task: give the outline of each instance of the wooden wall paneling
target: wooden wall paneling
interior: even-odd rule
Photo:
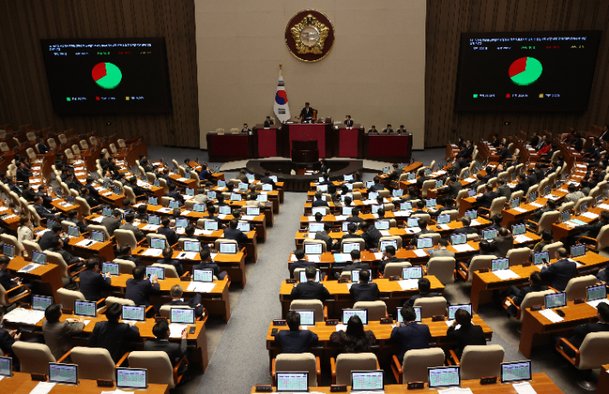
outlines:
[[[428,147],[441,145],[458,137],[478,139],[496,132],[503,134],[512,134],[521,129],[529,132],[546,129],[558,132],[570,127],[586,130],[590,125],[609,122],[609,97],[606,93],[609,89],[609,48],[607,44],[609,37],[606,27],[609,23],[609,2],[600,0],[511,0],[428,0],[427,6],[426,81],[426,143]],[[507,31],[532,31],[537,30],[603,30],[588,108],[584,113],[477,113],[458,113],[454,111],[454,102],[461,32]]]
[[[119,135],[129,138],[141,136],[150,144],[195,147],[199,146],[195,32],[194,19],[194,0],[57,0],[51,1],[21,0],[0,2],[0,88],[0,123],[22,124],[30,123],[37,127],[51,126],[57,130],[71,128],[83,132],[94,130],[101,135]],[[53,111],[40,46],[40,38],[81,38],[148,37],[165,37],[173,111],[170,115],[59,117]]]

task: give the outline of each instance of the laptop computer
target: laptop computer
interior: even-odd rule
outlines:
[[[194,269],[193,271],[193,275],[192,280],[196,282],[210,283],[213,282],[213,270],[211,269]]]
[[[490,229],[486,230],[483,230],[482,233],[482,238],[485,240],[492,240],[496,238],[498,233],[499,232],[495,229]]]
[[[354,250],[358,250],[359,251],[361,246],[360,243],[356,242],[344,242],[342,245],[342,253],[349,253]]]
[[[80,300],[75,300],[74,305],[74,315],[90,317],[96,317],[97,307],[96,302],[92,301]]]
[[[593,301],[597,300],[606,299],[607,297],[606,286],[603,284],[599,285],[588,286],[586,289],[586,300],[589,301]]]
[[[195,310],[192,308],[170,308],[170,319],[171,323],[184,324],[195,324]]]
[[[105,236],[103,232],[101,231],[92,230],[91,233],[91,239],[98,242],[104,242],[105,240]]]
[[[32,294],[32,309],[34,310],[45,311],[47,307],[53,304],[53,299],[51,296],[39,295],[34,294],[33,296]]]
[[[513,235],[521,235],[526,233],[526,228],[525,224],[517,224],[512,226],[512,231]]]
[[[583,256],[586,252],[586,245],[584,244],[578,244],[571,246],[570,251],[571,258],[572,257],[576,257]]]
[[[390,221],[388,220],[379,220],[375,222],[375,227],[379,230],[388,230],[390,227]]]
[[[47,256],[45,253],[37,251],[33,251],[32,254],[32,260],[34,263],[43,265],[46,264],[47,260]]]
[[[148,200],[148,205],[158,205],[158,198],[154,197],[149,197]]]
[[[204,229],[207,231],[215,231],[219,229],[219,226],[217,221],[213,220],[206,220],[202,223],[204,223]]]
[[[472,315],[472,307],[471,303],[467,303],[469,304],[461,304],[449,305],[448,308],[448,320],[454,320],[456,311],[460,309],[463,309],[469,312],[470,315]]]
[[[151,266],[147,266],[146,269],[146,275],[150,278],[154,275],[156,275],[159,280],[163,280],[165,276],[165,271],[164,267]]]
[[[276,391],[279,392],[305,392],[305,393],[309,391],[308,380],[309,380],[308,375],[309,373],[304,371],[302,372],[295,371],[293,372],[281,372],[277,371],[276,374],[276,380],[277,384]]]
[[[525,361],[505,362],[501,364],[501,383],[508,383],[518,381],[532,380],[531,361],[526,359]]]
[[[501,258],[499,259],[495,259],[491,260],[491,271],[496,271],[505,270],[509,269],[509,259],[505,258]]]
[[[188,225],[189,224],[188,219],[180,217],[176,219],[175,226],[177,228],[186,228]]]
[[[359,278],[361,270],[362,269],[354,269],[356,270],[351,270],[351,281],[352,283],[356,283],[359,282]]]
[[[429,248],[433,247],[433,239],[431,238],[426,237],[424,238],[418,238],[417,241],[417,249]]]
[[[218,212],[220,214],[227,215],[231,214],[231,207],[228,205],[221,205],[220,207],[219,205]]]
[[[535,265],[539,265],[545,263],[549,263],[550,260],[548,251],[541,251],[543,252],[534,253],[533,258],[533,262]]]
[[[293,311],[297,312],[300,316],[300,325],[303,326],[314,326],[315,324],[315,317],[314,310],[299,309]]]
[[[565,292],[562,292],[558,293],[548,294],[544,296],[544,305],[546,309],[559,308],[565,306],[567,301]]]
[[[133,306],[123,305],[122,308],[122,320],[131,321],[145,321],[145,306]]]
[[[411,267],[404,267],[402,270],[402,278],[405,279],[419,279],[423,277],[423,271],[421,266],[413,266]]]
[[[199,241],[190,241],[186,240],[188,241],[184,241],[183,250],[187,252],[200,252],[200,246],[201,246]]]
[[[361,320],[364,325],[368,325],[368,310],[366,309],[343,309],[342,312],[342,324],[348,324],[349,319],[353,316],[358,316]]]
[[[384,252],[387,246],[393,246],[396,250],[398,249],[397,244],[397,240],[382,240],[380,243],[380,251],[383,252]]]
[[[13,372],[12,365],[12,358],[10,357],[0,357],[0,376],[8,377],[12,376],[12,370]]]
[[[313,222],[315,223],[309,223],[309,232],[313,233],[316,232],[323,232],[324,230],[324,223]]]
[[[299,271],[299,282],[303,283],[307,281],[306,274],[305,270],[301,270],[303,271]],[[320,282],[321,278],[321,274],[319,269],[316,270],[316,275],[314,281],[316,282]]]
[[[351,371],[351,392],[356,392],[383,391],[384,389],[383,370],[365,371],[359,371]]]
[[[4,245],[3,243],[3,254],[11,259],[15,257],[15,249],[14,245],[9,244],[5,243]]]
[[[322,244],[314,243],[310,243],[308,244],[304,244],[304,250],[306,255],[318,255],[322,254],[323,250],[323,246]]]
[[[416,316],[416,322],[421,322],[422,320],[421,311],[421,307],[419,306],[414,306],[413,308],[415,312]],[[402,307],[397,307],[397,322],[399,323],[403,323],[403,319],[401,315],[401,311]]]
[[[153,225],[160,225],[161,221],[159,216],[155,215],[152,215],[148,216],[148,224]]]
[[[458,233],[456,234],[452,234],[451,237],[451,244],[454,245],[458,245],[467,243],[467,235],[462,233]]]
[[[251,225],[249,222],[245,221],[238,221],[237,225],[237,229],[245,233],[251,231]]]
[[[437,218],[437,224],[446,224],[450,222],[451,220],[450,215],[446,214],[439,214]]]
[[[116,378],[116,384],[117,388],[124,389],[147,389],[147,369],[117,367],[115,370]]]
[[[71,384],[75,385],[78,384],[78,364],[50,363],[49,362],[48,374],[49,382],[54,383]]]
[[[110,275],[116,276],[120,274],[120,270],[119,265],[118,263],[110,262],[103,262],[102,265],[102,272],[103,274],[108,273],[110,273]]]
[[[419,225],[419,219],[415,217],[411,218],[408,218],[407,223],[407,227],[411,228],[418,227]]]
[[[219,244],[219,253],[226,254],[236,254],[238,251],[238,245],[233,243],[228,243],[224,242]]]
[[[67,227],[67,232],[69,237],[78,237],[80,236],[80,232],[78,227],[76,226],[71,226],[71,225]]]
[[[164,239],[158,238],[150,238],[150,246],[148,246],[152,249],[164,249],[166,244],[166,242]]]
[[[460,366],[450,366],[448,367],[428,367],[428,376],[429,388],[447,387],[460,386]]]

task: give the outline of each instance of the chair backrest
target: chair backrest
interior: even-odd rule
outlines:
[[[427,264],[427,275],[432,275],[436,276],[441,283],[445,285],[450,283],[454,283],[455,277],[454,272],[456,265],[456,259],[452,257],[432,257]]]
[[[27,255],[31,257],[33,255],[33,251],[43,252],[42,251],[42,250],[37,242],[36,242],[29,240],[23,240],[22,243],[23,245]]]
[[[547,251],[549,255],[550,258],[556,258],[556,253],[558,249],[564,247],[563,243],[561,241],[557,241],[547,245],[543,246],[542,251]]]
[[[468,282],[472,281],[474,272],[479,270],[486,269],[490,270],[492,264],[492,260],[498,257],[494,255],[480,255],[472,257],[468,269]]]
[[[609,332],[593,332],[586,335],[579,349],[580,351],[580,355],[579,364],[575,366],[579,369],[595,369],[600,368],[601,365],[609,363]]]
[[[84,139],[83,139],[79,142],[81,150],[88,150],[89,148],[89,146],[88,142]]]
[[[602,227],[599,232],[596,239],[597,241],[597,251],[600,251],[605,249],[609,247],[609,224]]]
[[[525,309],[537,305],[541,306],[544,305],[544,301],[545,295],[554,293],[554,290],[543,290],[545,291],[529,292],[527,293],[521,302],[520,307],[521,311]],[[522,321],[524,314],[521,312],[519,317],[521,322]]]
[[[128,203],[135,204],[136,200],[136,196],[131,186],[124,186],[123,189],[125,196],[126,200],[130,202]]]
[[[77,300],[85,300],[85,296],[80,291],[65,289],[67,288],[60,288],[57,290],[58,302],[62,306],[63,311],[67,313],[73,313],[74,303]]]
[[[9,234],[1,234],[0,236],[0,240],[4,243],[6,243],[14,246],[15,248],[15,254],[21,256],[25,250],[25,249],[22,243],[18,241],[17,237],[14,236]]]
[[[410,267],[413,265],[409,262],[405,261],[406,262],[393,262],[387,263],[384,269],[383,275],[386,279],[387,278],[391,276],[397,276],[401,277],[403,270],[403,268]]]
[[[129,299],[111,296],[110,296],[105,299],[106,306],[109,306],[113,304],[117,304],[131,306],[135,306],[135,302]]]
[[[48,138],[47,141],[47,143],[50,149],[52,150],[56,150],[57,148],[57,144],[54,138]]]
[[[502,211],[507,201],[507,197],[503,196],[501,196],[493,199],[493,200],[490,207],[490,214],[489,214],[491,217],[497,215],[501,214]]]
[[[129,366],[132,368],[144,368],[148,370],[148,382],[154,384],[167,384],[170,389],[175,387],[172,364],[167,354],[163,351],[134,351],[129,354],[128,358]]]
[[[311,353],[281,353],[283,354],[278,354],[275,360],[275,370],[278,372],[301,371],[307,371],[309,379],[309,386],[314,387],[318,386],[317,382],[316,367],[316,361],[315,356]]]
[[[359,301],[354,303],[353,308],[358,309],[368,309],[368,321],[378,321],[382,318],[387,317],[387,306],[385,302],[381,300],[374,301]]]
[[[586,205],[589,209],[590,208],[593,198],[589,196],[582,198],[577,201],[574,206],[574,210],[579,212],[582,205]]]
[[[586,275],[572,278],[568,281],[565,291],[567,296],[567,300],[572,301],[576,299],[586,299],[586,288],[589,286],[595,285],[598,279],[593,275]]]
[[[551,232],[552,224],[557,222],[560,216],[560,212],[556,210],[544,212],[539,220],[538,225],[537,232],[540,233],[544,231]]]
[[[323,305],[322,301],[318,300],[293,300],[290,304],[290,310],[303,310],[301,309],[310,310],[314,310],[314,317],[316,322],[324,322],[324,316]]]
[[[49,249],[44,251],[47,257],[47,262],[57,265],[60,269],[61,275],[64,281],[69,280],[68,267],[63,257],[60,253],[50,251]]]
[[[427,198],[428,190],[431,189],[435,188],[436,182],[435,180],[431,179],[429,180],[425,180],[422,185],[421,192],[421,196],[425,198],[426,196]]]
[[[132,274],[133,269],[137,266],[136,265],[133,261],[122,259],[117,258],[112,261],[119,264],[119,272],[122,274]]]
[[[445,315],[446,313],[448,303],[445,297],[441,296],[436,296],[432,297],[425,297],[417,298],[414,303],[414,306],[421,306],[421,316],[424,318],[431,317],[437,315]]]
[[[89,347],[77,346],[72,349],[70,356],[73,363],[78,364],[78,379],[87,379],[113,381],[114,379],[115,364],[109,352],[106,348],[96,347]]]
[[[413,349],[406,352],[403,359],[403,380],[405,383],[412,382],[428,382],[428,368],[433,367],[444,366],[445,354],[442,348],[436,347],[431,348],[423,349]]]
[[[29,159],[32,160],[32,161],[37,159],[37,155],[33,148],[32,149],[31,147],[26,149],[26,153]]]
[[[137,240],[132,230],[120,229],[114,230],[114,235],[117,245],[119,249],[125,246],[129,246],[133,251],[137,246]]]
[[[164,268],[165,277],[168,278],[179,278],[179,276],[176,269],[174,265],[168,264],[159,263],[155,263],[151,265],[155,267],[160,267]]]
[[[92,231],[98,231],[103,233],[106,240],[108,240],[111,238],[109,233],[106,227],[102,225],[93,224],[89,224],[88,226],[87,224],[87,230]]]
[[[118,146],[122,149],[125,149],[127,146],[125,140],[121,138],[117,139],[117,141]]]
[[[558,211],[562,213],[564,211],[573,209],[575,205],[575,202],[569,201],[570,202],[565,202],[559,206]]]
[[[336,384],[343,385],[349,385],[351,380],[351,372],[355,370],[376,370],[378,366],[378,361],[375,353],[345,353],[339,354],[336,360]]]
[[[461,369],[461,379],[478,379],[484,377],[495,376],[499,376],[500,372],[500,365],[503,361],[505,352],[502,346],[498,345],[469,345],[464,348],[460,361]]]
[[[506,256],[509,260],[509,266],[517,265],[521,265],[530,262],[531,249],[527,247],[523,247],[521,248],[513,248],[508,251]]]
[[[46,375],[48,372],[48,363],[57,361],[46,344],[19,341],[15,341],[12,348],[20,363],[20,371],[25,373]]]

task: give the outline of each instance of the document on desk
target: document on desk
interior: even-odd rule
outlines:
[[[473,219],[472,221],[471,219],[470,226],[479,226],[483,224],[476,219]]]
[[[97,242],[97,241],[89,239],[85,239],[80,241],[75,245],[81,247],[88,248],[96,244]]]
[[[384,236],[391,236],[391,234],[389,230],[380,230],[381,235]]]
[[[307,261],[312,262],[319,263],[320,261],[320,255],[306,255]]]
[[[335,218],[336,221],[345,221],[348,217],[344,215],[336,215]]]
[[[597,207],[602,209],[603,210],[609,210],[609,204],[603,203],[598,205],[597,206]]]
[[[218,219],[223,220],[227,220],[229,215],[225,214],[219,214],[217,215]]]
[[[191,292],[202,293],[210,293],[215,287],[215,283],[192,282],[191,282],[190,282],[187,288],[187,291]]]
[[[500,280],[504,280],[517,279],[521,277],[516,273],[510,269],[505,269],[507,270],[501,270],[493,271],[493,274],[499,278]]]
[[[477,180],[477,179],[469,177],[467,178],[465,178],[464,181],[468,183],[476,182]]]
[[[255,220],[256,216],[250,215],[241,215],[241,219],[246,221],[250,221]]]
[[[383,253],[381,252],[374,252],[374,256],[375,260],[381,260],[383,256]]]
[[[598,218],[599,216],[598,214],[591,212],[585,212],[580,215],[593,220]]]
[[[397,211],[393,212],[394,216],[397,217],[408,217],[410,216],[412,211],[408,210],[403,210],[405,211]]]
[[[557,323],[563,321],[564,319],[551,309],[544,309],[539,312],[539,313],[551,322],[553,323]]]
[[[405,229],[407,233],[412,234],[416,234],[420,232],[421,231],[420,227],[410,227]]]
[[[539,208],[543,207],[543,204],[542,204],[535,202],[531,202],[529,205],[533,206],[537,208]]]
[[[447,224],[440,224],[438,225],[437,226],[437,227],[443,230],[449,230],[452,228]]]
[[[171,323],[169,324],[170,334],[170,338],[180,338],[184,329],[188,328],[188,324]]]
[[[520,207],[516,207],[512,209],[518,212],[523,213],[527,212],[527,209]]]
[[[101,394],[133,394],[136,392],[132,391],[124,391],[120,389],[115,389],[117,390],[105,391],[101,391]]]
[[[177,257],[178,259],[195,260],[197,253],[195,252],[181,252]]]
[[[463,394],[470,393],[474,394],[470,388],[452,387],[450,388],[438,390],[438,394]]]
[[[151,248],[147,249],[141,254],[145,256],[158,257],[162,255],[162,249],[154,249]]]
[[[161,225],[147,224],[143,227],[143,230],[148,231],[157,231],[160,226]]]
[[[14,309],[8,313],[4,315],[4,320],[14,323],[18,323],[30,325],[35,325],[44,318],[44,311],[32,310],[18,307]]]
[[[346,327],[348,327],[344,324],[337,324],[335,327],[335,331],[337,332],[342,330],[342,331],[346,330]]]
[[[535,389],[531,386],[530,382],[521,382],[517,383],[513,383],[512,385],[515,391],[519,394],[536,394],[536,393]]]
[[[520,235],[517,235],[514,239],[515,243],[519,244],[521,243],[525,243],[533,240],[529,237],[523,234]]]
[[[474,251],[475,249],[471,246],[468,244],[461,244],[459,245],[452,245],[453,248],[458,252],[465,252]]]
[[[427,252],[423,249],[414,249],[413,251],[417,257],[427,257]]]
[[[181,216],[185,216],[190,214],[193,211],[187,210],[182,210],[181,212]]]
[[[41,266],[40,264],[34,263],[30,263],[25,266],[21,268],[21,269],[17,271],[21,273],[26,273],[31,271]]]
[[[418,289],[418,279],[404,279],[406,280],[402,280],[398,281],[398,282],[402,289],[403,290]]]
[[[590,301],[589,301],[586,303],[592,307],[597,308],[600,303],[605,303],[609,304],[609,299],[608,299],[604,298],[606,299],[601,299]]]
[[[30,392],[30,394],[46,394],[50,392],[55,386],[56,385],[55,383],[45,382],[39,382]]]
[[[173,209],[168,207],[164,207],[157,210],[159,211],[156,212],[165,213],[172,213],[173,211]]]

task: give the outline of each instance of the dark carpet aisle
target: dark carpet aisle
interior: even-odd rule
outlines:
[[[258,383],[270,383],[268,356],[265,344],[265,337],[268,325],[273,318],[280,318],[279,288],[281,281],[288,276],[287,259],[294,246],[294,234],[299,226],[299,219],[306,196],[304,193],[285,193],[285,199],[275,220],[273,228],[267,228],[267,241],[258,245],[258,262],[247,266],[247,284],[241,292],[236,305],[231,304],[232,315],[224,331],[217,347],[211,356],[210,364],[204,375],[199,376],[179,388],[180,393],[204,393],[208,394],[227,393],[247,393],[252,385]]]

